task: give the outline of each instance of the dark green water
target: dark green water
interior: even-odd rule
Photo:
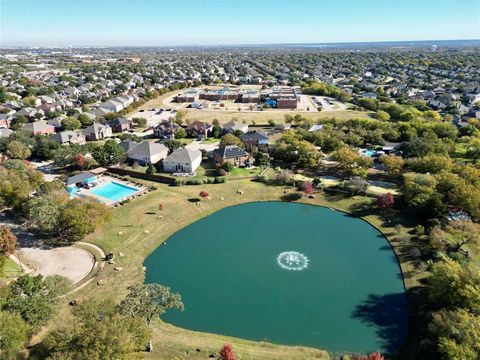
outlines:
[[[282,344],[312,346],[335,352],[395,351],[404,342],[407,326],[407,303],[399,266],[393,252],[385,238],[374,228],[362,220],[343,213],[320,207],[293,203],[267,202],[241,205],[224,209],[177,232],[145,260],[147,270],[146,281],[164,284],[181,293],[185,307],[185,312],[173,310],[164,315],[163,320],[184,328]],[[277,256],[284,251],[296,251],[308,257],[308,267],[300,271],[292,271],[281,268],[277,262]]]

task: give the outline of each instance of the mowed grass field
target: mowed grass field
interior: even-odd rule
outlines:
[[[94,282],[76,293],[68,296],[58,319],[58,324],[62,323],[66,317],[70,316],[67,303],[73,299],[95,298],[100,299],[111,298],[118,302],[126,295],[128,286],[144,282],[143,260],[173,233],[193,222],[226,207],[247,202],[279,200],[287,188],[279,186],[270,186],[249,180],[233,180],[223,184],[174,187],[156,184],[158,189],[113,210],[113,219],[85,240],[99,245],[106,252],[115,254],[115,265],[106,265],[104,270]],[[154,352],[145,356],[149,359],[206,359],[210,353],[217,352],[224,343],[231,343],[240,360],[252,359],[279,360],[312,359],[329,359],[328,353],[317,349],[283,346],[244,340],[213,334],[201,333],[179,328],[159,320],[154,323]],[[400,258],[403,272],[410,275],[404,280],[407,288],[415,286],[418,280],[412,260],[403,256],[405,243],[404,239],[410,229],[406,222],[393,216],[389,221],[373,213],[363,213],[365,219],[388,235]],[[356,212],[365,205],[371,204],[374,199],[360,196],[349,198],[317,194],[315,198],[302,197],[302,202],[330,207],[345,211]],[[200,191],[207,191],[210,195],[211,200],[202,200],[200,206],[188,200],[198,197]],[[101,279],[107,283],[103,286],[97,286],[95,282]],[[121,267],[123,271],[114,271],[113,267]],[[403,221],[405,226],[400,225],[393,227]],[[238,190],[242,190],[244,194],[238,194]],[[295,190],[289,186],[288,191]]]
[[[294,116],[298,114],[314,121],[324,118],[330,118],[334,117],[340,119],[363,118],[371,118],[372,112],[356,111],[350,110],[332,111],[310,112],[295,110],[286,110],[270,109],[262,111],[252,111],[246,110],[238,111],[236,105],[227,110],[191,109],[182,109],[186,114],[185,120],[192,121],[197,120],[211,122],[215,119],[222,124],[230,121],[235,118],[240,121],[250,124],[254,123],[258,125],[266,125],[270,119],[277,123],[281,123],[285,121],[285,116],[288,115]],[[159,109],[177,108],[169,101],[181,91],[176,91],[167,93],[149,101],[134,112],[135,113],[142,109],[146,110],[154,108]]]

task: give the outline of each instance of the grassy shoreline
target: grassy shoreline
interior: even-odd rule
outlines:
[[[286,188],[279,186],[270,186],[248,180],[240,180],[223,184],[175,187],[156,184],[158,189],[114,210],[113,219],[85,240],[99,246],[106,252],[115,253],[115,265],[106,265],[104,270],[96,280],[104,279],[107,285],[100,287],[93,282],[75,294],[75,298],[112,298],[118,302],[127,292],[127,287],[144,281],[143,262],[147,256],[163,243],[167,238],[180,229],[200,219],[226,207],[254,201],[278,201]],[[146,357],[150,359],[171,359],[175,358],[204,359],[206,352],[210,353],[216,351],[226,342],[231,343],[236,351],[239,359],[308,359],[313,358],[328,359],[328,355],[323,351],[310,348],[275,345],[238,339],[219,335],[202,333],[178,328],[158,320],[154,327],[154,352]],[[400,262],[403,274],[414,274],[414,266],[411,260],[403,256],[402,242],[395,240],[407,236],[411,224],[394,227],[399,233],[392,237],[392,231],[396,222],[387,223],[379,215],[362,212],[363,206],[371,203],[374,199],[361,196],[346,198],[319,194],[313,199],[303,197],[301,202],[308,204],[325,206],[358,215],[385,234],[393,247]],[[209,191],[212,200],[202,201],[200,206],[190,202],[189,198],[196,198],[201,190]],[[419,277],[410,275],[403,280],[407,290],[417,285]],[[118,272],[113,270],[113,266],[122,267],[124,271]],[[244,194],[238,194],[237,190],[242,190]],[[161,203],[164,210],[158,210]],[[63,313],[69,313],[65,307]],[[202,349],[197,353],[196,348]]]

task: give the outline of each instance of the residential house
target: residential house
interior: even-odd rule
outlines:
[[[202,161],[202,153],[199,149],[194,149],[178,148],[163,161],[163,165],[164,171],[169,172],[194,173],[200,165]]]
[[[100,104],[101,109],[102,108],[104,108],[109,110],[113,112],[118,112],[122,110],[123,110],[124,106],[120,102],[112,100],[110,100]]]
[[[189,125],[187,126],[186,131],[188,135],[195,138],[199,138],[208,137],[213,128],[213,126],[209,123],[198,121],[194,121]]]
[[[48,120],[47,123],[48,124],[55,127],[57,129],[61,129],[62,127],[62,123],[61,125],[62,119],[61,117],[56,117],[56,118]]]
[[[154,136],[161,139],[174,139],[175,135],[175,133],[180,127],[179,125],[171,120],[165,120],[160,123],[154,128],[153,133],[154,131]]]
[[[237,131],[241,131],[243,133],[247,133],[249,129],[249,128],[248,124],[245,124],[238,121],[233,120],[223,125],[223,133],[232,133]]]
[[[269,139],[268,136],[257,131],[253,131],[242,135],[241,139],[244,144],[247,151],[252,152],[260,151],[263,152],[268,152]]]
[[[243,166],[250,156],[246,151],[236,145],[227,145],[227,146],[213,150],[213,159],[217,164],[222,165],[227,162],[235,166]]]
[[[126,151],[124,152],[128,152],[140,144],[140,143],[132,141],[123,141],[118,144]]]
[[[110,126],[101,124],[101,123],[94,122],[94,123],[83,130],[84,135],[85,133],[86,140],[91,141],[101,140],[104,139],[108,138],[112,136],[112,129]]]
[[[34,135],[47,135],[55,133],[55,127],[42,122],[32,122],[34,123],[29,123],[24,125],[22,128],[23,131],[31,133]]]
[[[13,132],[13,131],[7,128],[0,128],[0,138],[6,138],[10,136]]]
[[[152,142],[142,142],[126,153],[128,158],[129,159],[145,165],[151,164],[155,164],[164,159],[168,156],[168,149],[165,145]]]
[[[132,129],[133,127],[133,121],[129,119],[121,117],[122,118],[117,118],[109,122],[110,127],[111,127],[113,132],[124,132]]]
[[[84,134],[80,132],[68,131],[64,131],[53,135],[53,139],[59,143],[63,145],[70,145],[75,144],[82,145],[86,143],[86,138]]]

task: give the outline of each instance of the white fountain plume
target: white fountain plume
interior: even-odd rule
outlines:
[[[286,251],[288,252],[283,252],[278,255],[277,260],[278,265],[282,268],[287,270],[298,271],[303,270],[308,267],[309,259],[305,255],[295,251]]]

